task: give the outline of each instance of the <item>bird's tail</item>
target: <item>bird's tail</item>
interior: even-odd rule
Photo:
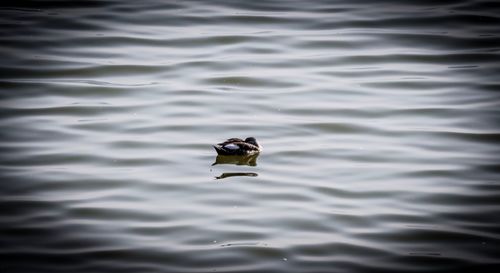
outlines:
[[[213,145],[214,148],[218,154],[224,154],[224,150],[219,146],[217,145]]]

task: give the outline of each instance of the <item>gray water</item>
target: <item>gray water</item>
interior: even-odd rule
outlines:
[[[21,1],[0,3],[0,154],[0,272],[407,272],[456,272],[466,270],[493,270],[500,262],[500,4],[486,1],[284,1]],[[211,146],[230,137],[256,137],[265,149],[255,158],[217,158]]]

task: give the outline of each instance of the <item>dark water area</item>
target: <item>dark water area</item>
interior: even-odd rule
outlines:
[[[340,272],[497,272],[500,265],[500,4],[495,1],[173,1],[52,1],[3,1],[0,10],[0,272]],[[217,157],[211,145],[232,137],[256,137],[265,149],[260,155],[248,157]]]

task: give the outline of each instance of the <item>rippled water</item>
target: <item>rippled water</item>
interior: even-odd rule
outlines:
[[[370,1],[353,3],[346,1],[23,1],[0,4],[1,187],[0,242],[0,272],[425,272],[492,269],[500,264],[500,93],[500,4],[492,1]],[[264,152],[256,158],[217,158],[211,145],[227,138],[255,136],[264,146]]]

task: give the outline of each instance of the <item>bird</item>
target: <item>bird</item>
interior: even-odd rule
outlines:
[[[262,146],[260,145],[254,137],[249,137],[244,140],[237,138],[230,138],[223,142],[213,145],[214,148],[219,155],[236,155],[240,156],[256,154],[263,150]]]

